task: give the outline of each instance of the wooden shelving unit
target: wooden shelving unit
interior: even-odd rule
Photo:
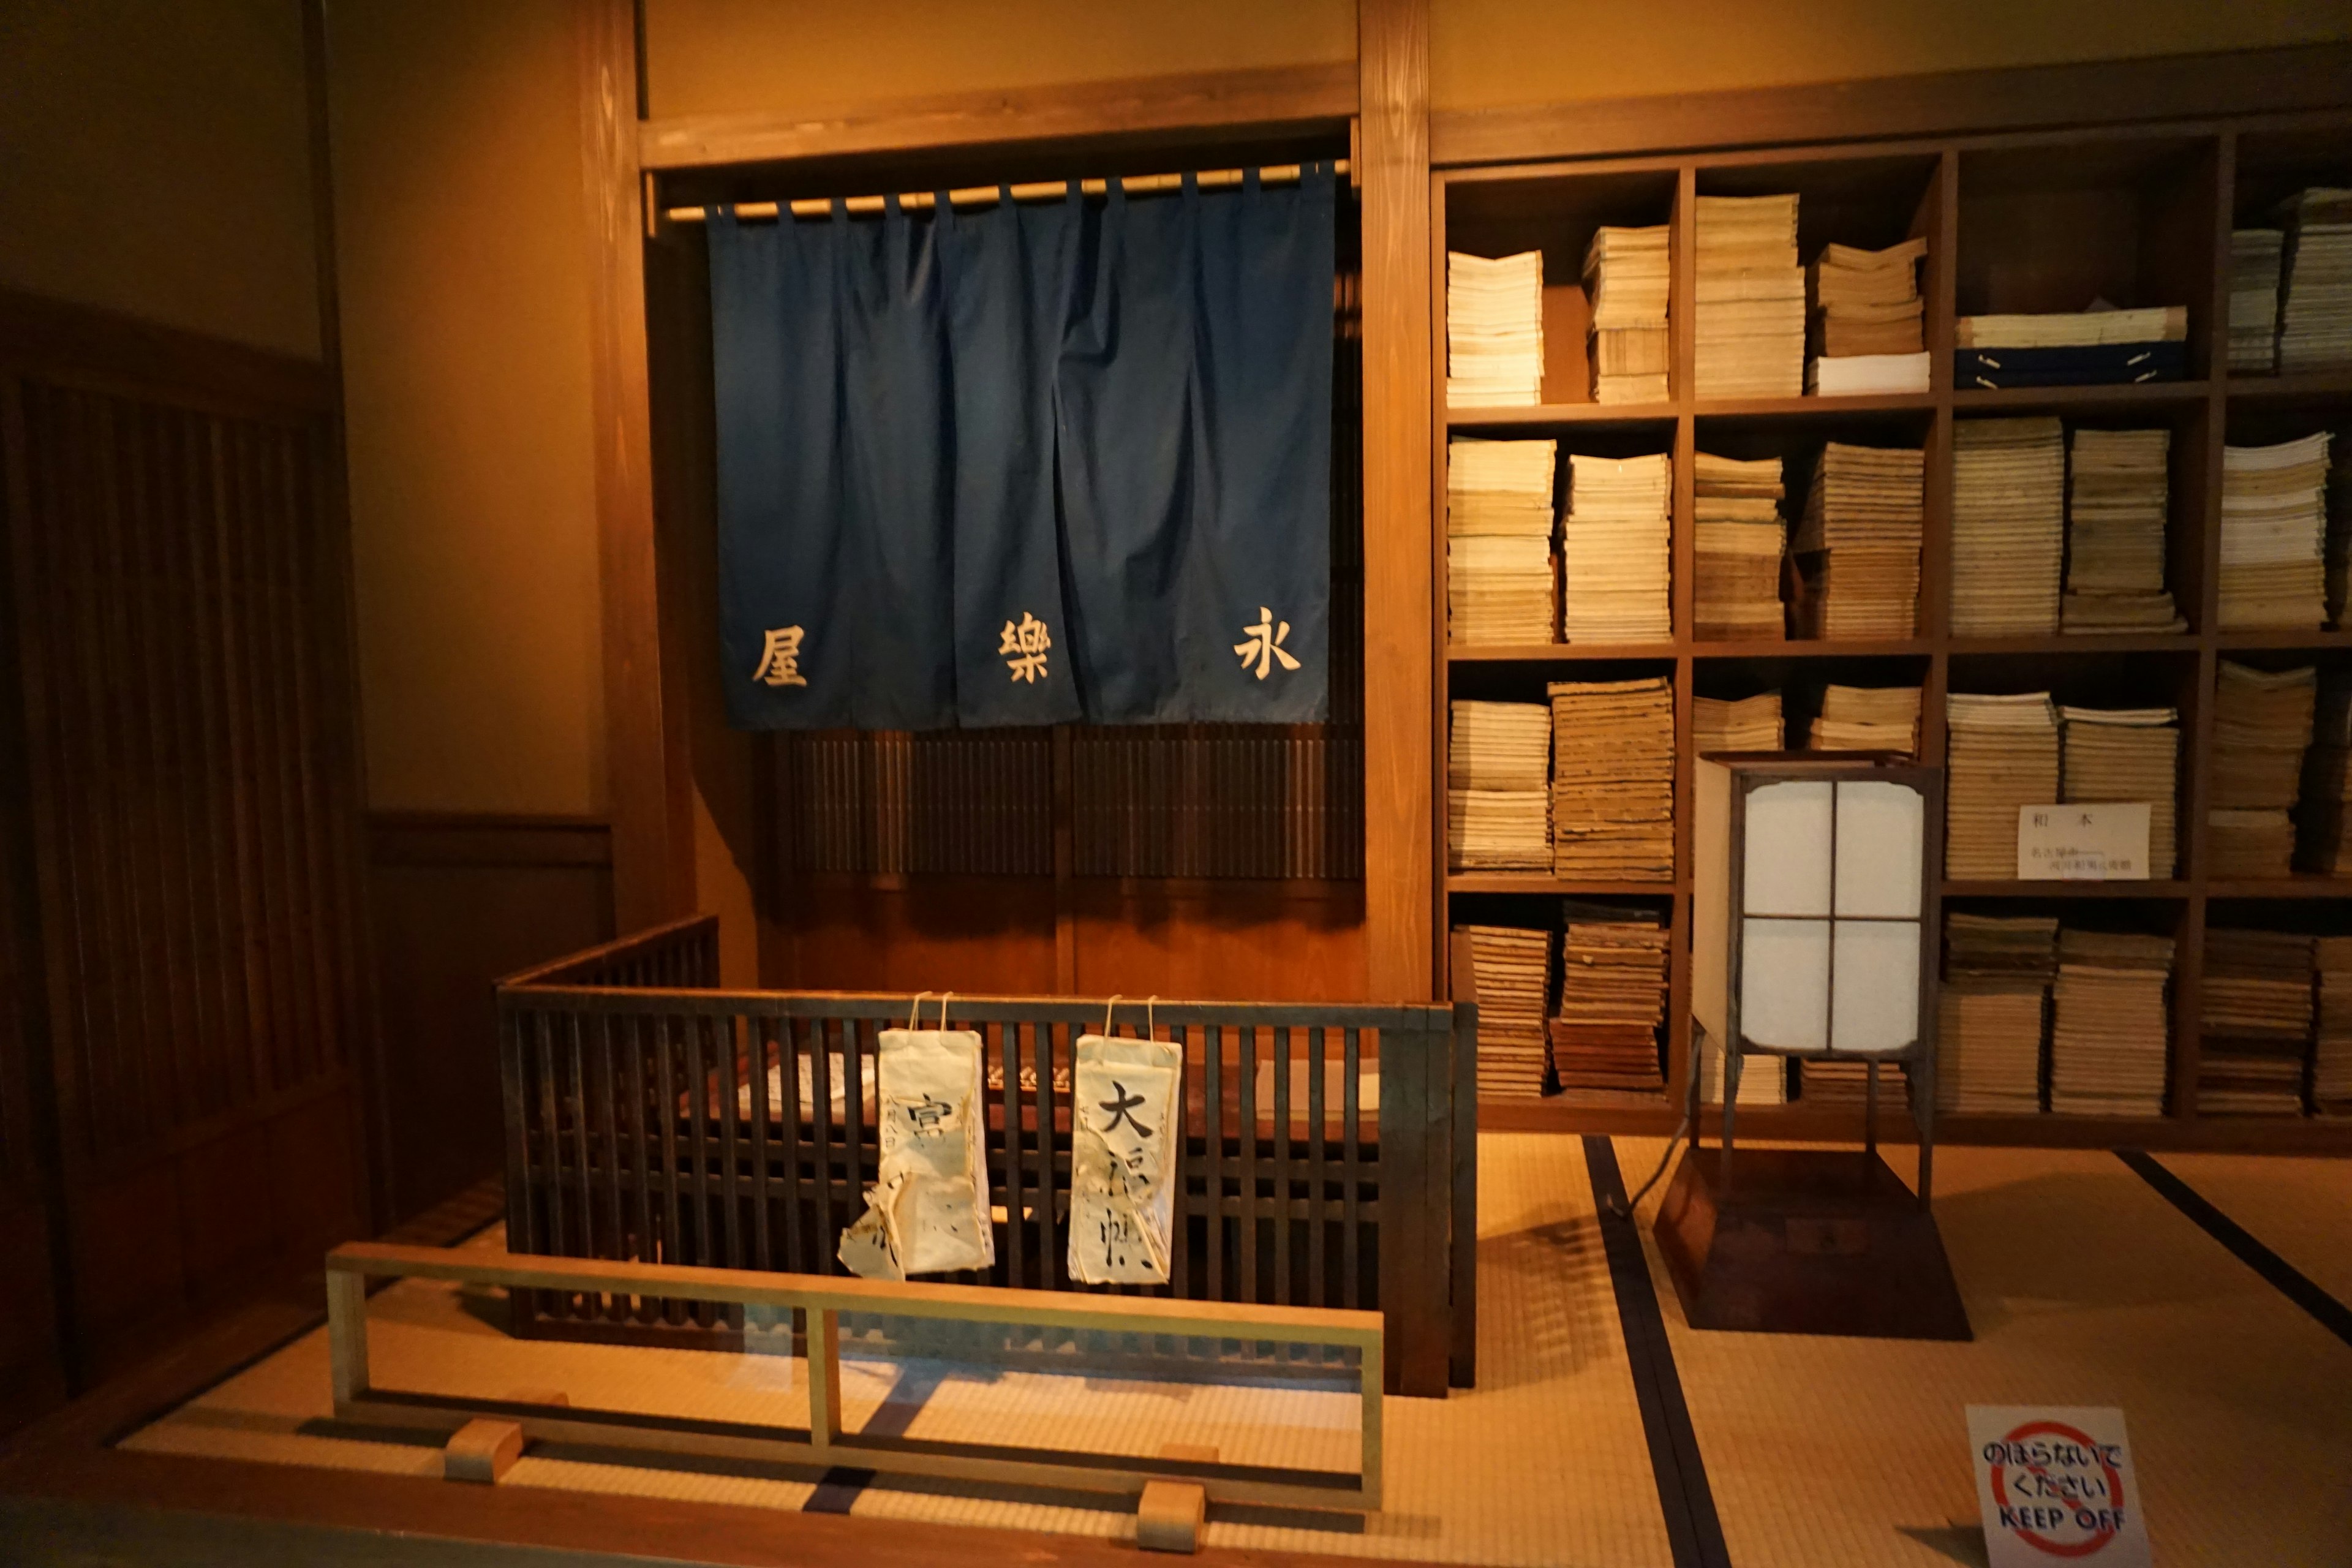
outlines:
[[[2047,911],[2168,931],[2176,938],[2168,1114],[2156,1121],[2059,1116],[1944,1117],[1944,1135],[1962,1142],[2352,1152],[2352,1121],[2200,1117],[2195,1105],[2204,932],[2210,921],[2352,931],[2352,879],[2210,880],[2205,838],[2217,664],[2224,656],[2269,668],[2352,665],[2352,629],[2274,632],[2217,627],[2221,447],[2352,426],[2352,366],[2277,378],[2226,374],[2230,234],[2305,184],[2352,183],[2352,114],[2326,113],[1632,158],[1486,163],[1433,174],[1432,557],[1437,626],[1445,626],[1444,448],[1451,437],[1558,437],[1563,453],[1671,452],[1675,466],[1672,640],[1641,645],[1437,645],[1434,675],[1437,929],[1471,920],[1536,921],[1563,896],[1645,906],[1668,916],[1676,931],[1665,1041],[1668,1093],[1654,1108],[1596,1109],[1552,1100],[1483,1105],[1482,1126],[1636,1132],[1666,1131],[1677,1118],[1689,1072],[1692,699],[1781,688],[1793,712],[1825,681],[1922,687],[1922,759],[1945,762],[1947,692],[2052,689],[2063,702],[2176,704],[2181,710],[2178,876],[2142,883],[1946,882],[1940,901],[1997,912]],[[2114,429],[2164,425],[2173,431],[2168,578],[2188,632],[1956,638],[1950,632],[1950,456],[1957,420],[2029,413]],[[1676,876],[1658,882],[1570,882],[1538,874],[1444,871],[1446,702],[1455,696],[1540,700],[1547,680],[1671,674],[1677,705]],[[1925,448],[1926,523],[1917,635],[1896,640],[1701,642],[1693,638],[1692,456],[1784,457],[1793,519],[1822,444],[1836,438]],[[1712,401],[1693,396],[1694,224],[1698,195],[1800,193],[1801,255],[1809,261],[1827,241],[1877,247],[1916,235],[1929,242],[1922,281],[1933,382],[1925,395]],[[2119,306],[2189,305],[2190,379],[2146,384],[1991,390],[1952,385],[1953,322],[1963,313],[2077,309],[2096,294]],[[1588,401],[1580,276],[1586,243],[1601,224],[1671,225],[1673,399],[1657,405],[1601,406]],[[1446,407],[1444,279],[1448,248],[1496,256],[1534,248],[1546,254],[1546,401],[1533,407]],[[1853,1138],[1857,1118],[1799,1104],[1741,1111],[1741,1126],[1759,1137]]]

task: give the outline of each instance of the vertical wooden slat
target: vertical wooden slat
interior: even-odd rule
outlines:
[[[1361,1305],[1361,1268],[1360,1223],[1361,1089],[1361,1046],[1360,1030],[1352,1026],[1343,1030],[1342,1128],[1342,1308],[1356,1310]]]
[[[618,1130],[612,1018],[610,1014],[596,1014],[599,1132],[603,1152],[603,1194],[610,1256],[620,1260],[635,1260],[641,1256],[631,1248],[624,1216],[621,1145]],[[618,1320],[626,1314],[627,1300],[617,1295],[609,1304],[607,1316]]]
[[[864,1093],[866,1070],[864,1049],[874,1026],[866,1020],[844,1019],[842,1035],[844,1068],[844,1139],[846,1174],[845,1223],[854,1223],[866,1185]],[[838,1246],[829,1239],[828,1246]]]
[[[541,1237],[542,1250],[554,1255],[573,1255],[566,1225],[561,1145],[561,1110],[552,1048],[553,1015],[543,1012],[533,1015],[533,1038],[541,1121],[538,1136],[531,1141],[531,1156],[542,1169],[546,1226]],[[542,1292],[543,1310],[552,1315],[569,1315],[569,1299],[553,1292]]]
[[[715,1016],[707,1021],[714,1037],[718,1085],[721,1200],[724,1209],[724,1265],[733,1268],[756,1267],[746,1251],[742,1231],[741,1179],[740,1168],[744,1152],[740,1127],[740,1098],[749,1092],[748,1068],[740,1050],[740,1021],[730,1016]]]
[[[1171,1029],[1170,1038],[1178,1049],[1177,1079],[1173,1101],[1180,1124],[1167,1178],[1175,1184],[1172,1215],[1173,1233],[1170,1239],[1170,1282],[1155,1290],[1153,1294],[1188,1296],[1192,1293],[1190,1275],[1188,1184],[1185,1155],[1188,1137],[1181,1133],[1181,1118],[1191,1083],[1190,1061],[1198,1032],[1180,1026]]]
[[[706,1050],[706,1020],[695,1013],[677,1014],[684,1055],[683,1070],[686,1085],[684,1121],[691,1150],[692,1262],[704,1266],[723,1266],[724,1260],[717,1255],[717,1234],[710,1182],[709,1099],[713,1089],[713,1075]],[[711,1327],[716,1310],[710,1302],[696,1301],[689,1306],[691,1320],[702,1327]]]
[[[783,1267],[788,1270],[818,1272],[805,1254],[803,1233],[801,1166],[804,1151],[803,1131],[804,1111],[800,1090],[803,1025],[801,1019],[789,1017],[782,1022],[779,1084],[783,1112],[780,1120],[784,1140],[784,1205]]]
[[[1327,1237],[1329,1226],[1326,1171],[1327,1131],[1327,1092],[1325,1079],[1328,1028],[1314,1027],[1308,1030],[1308,1053],[1309,1220],[1307,1265],[1309,1287],[1306,1304],[1318,1308],[1327,1305]]]
[[[776,1269],[772,1234],[770,1149],[768,1136],[772,1104],[769,1088],[769,1064],[775,1057],[775,1020],[763,1016],[747,1019],[752,1052],[745,1080],[750,1094],[752,1222],[752,1267],[764,1271]]]
[[[1239,1221],[1238,1300],[1255,1303],[1262,1300],[1258,1270],[1257,1222],[1259,1208],[1257,1157],[1256,1026],[1245,1023],[1236,1029],[1239,1047],[1237,1077],[1240,1152],[1237,1184],[1240,1200]]]
[[[656,1205],[652,1176],[656,1131],[646,1123],[654,1090],[649,1079],[657,1067],[652,1058],[656,1040],[646,1019],[634,1014],[626,1016],[625,1049],[632,1110],[631,1146],[640,1255],[648,1261],[677,1261],[667,1246]],[[636,1312],[641,1321],[651,1321],[659,1309],[652,1299],[640,1299]]]
[[[1226,1187],[1224,1176],[1223,1092],[1223,1029],[1213,1023],[1204,1027],[1202,1054],[1204,1131],[1203,1189],[1202,1205],[1205,1217],[1206,1275],[1205,1300],[1225,1300],[1224,1261],[1226,1244],[1226,1226],[1223,1210]]]
[[[682,1264],[688,1262],[682,1241],[682,1216],[677,1143],[679,1116],[679,1100],[676,1081],[670,1014],[659,1013],[652,1018],[652,1046],[656,1059],[655,1097],[651,1110],[658,1118],[665,1220],[663,1255],[666,1261]],[[672,1300],[663,1303],[664,1319],[674,1324],[683,1321],[682,1305]]]
[[[1066,1258],[1057,1243],[1057,1210],[1066,1193],[1066,1184],[1057,1174],[1056,1149],[1057,1145],[1055,1073],[1068,1046],[1063,1026],[1042,1022],[1036,1030],[1037,1063],[1035,1100],[1038,1132],[1036,1204],[1040,1284],[1045,1289],[1059,1289],[1066,1280]]]
[[[610,1239],[606,1252],[599,1253],[595,1235],[595,1213],[590,1140],[590,1110],[582,1016],[574,1012],[565,1018],[568,1045],[568,1079],[570,1084],[573,1138],[572,1152],[578,1184],[577,1206],[578,1216],[577,1256],[584,1258],[618,1257],[617,1237]]]
[[[1292,1305],[1292,1276],[1294,1173],[1291,1158],[1292,1131],[1291,1116],[1293,1092],[1291,1079],[1293,1031],[1286,1026],[1274,1030],[1274,1301]]]
[[[1003,1138],[1000,1178],[1006,1217],[1003,1267],[1007,1284],[1024,1289],[1029,1283],[1025,1261],[1026,1227],[1024,1222],[1024,1143],[1020,1084],[1023,1037],[1031,1026],[1016,1021],[1008,1021],[995,1026],[1002,1081],[1000,1090]]]
[[[812,1121],[814,1131],[814,1169],[817,1227],[812,1241],[811,1271],[827,1273],[834,1272],[836,1238],[834,1201],[835,1174],[831,1056],[835,1027],[846,1032],[850,1026],[844,1021],[822,1017],[814,1021],[812,1042]]]

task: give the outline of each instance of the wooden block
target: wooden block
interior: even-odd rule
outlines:
[[[444,1478],[488,1484],[498,1483],[520,1456],[524,1436],[520,1424],[487,1418],[475,1418],[453,1435],[444,1447]]]
[[[1188,1553],[1196,1552],[1205,1510],[1205,1489],[1197,1483],[1155,1480],[1146,1483],[1138,1503],[1136,1540],[1139,1549]]]

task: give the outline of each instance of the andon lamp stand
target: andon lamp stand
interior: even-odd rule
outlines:
[[[1942,773],[1876,753],[1727,753],[1701,759],[1695,818],[1693,1061],[1686,1095],[1692,1142],[1665,1194],[1654,1229],[1689,1323],[1700,1329],[1947,1340],[1973,1337],[1930,1207],[1936,1106],[1935,980],[1942,815]],[[1801,1060],[1867,1062],[1863,1149],[1736,1149],[1737,1110],[1743,1058],[1752,1053]],[[1915,1194],[1877,1151],[1878,1068],[1903,1064],[1919,1154]],[[1710,1041],[1724,1051],[1721,1143],[1704,1147],[1698,1055]]]

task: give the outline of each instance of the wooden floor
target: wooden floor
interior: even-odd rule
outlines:
[[[1349,1556],[1411,1562],[1643,1568],[1982,1563],[1961,1414],[1967,1403],[2117,1404],[2127,1413],[2158,1557],[2166,1566],[2352,1562],[2352,1346],[2323,1304],[2352,1292],[2352,1162],[2168,1155],[2163,1166],[2243,1234],[2238,1251],[2113,1152],[1952,1148],[1939,1156],[1937,1214],[1978,1337],[1955,1345],[1697,1332],[1685,1326],[1655,1249],[1597,1211],[1594,1180],[1637,1184],[1657,1160],[1656,1142],[1490,1133],[1481,1139],[1481,1387],[1444,1400],[1389,1402],[1389,1508],[1354,1532],[1303,1517],[1213,1510],[1210,1559],[1265,1565]],[[435,1451],[331,1421],[322,1339],[298,1331],[290,1342],[198,1394],[236,1356],[231,1334],[185,1356],[173,1408],[88,1401],[1,1464],[0,1562],[519,1562],[523,1542],[643,1562],[935,1563],[943,1549],[974,1563],[1135,1562],[1129,1514],[1080,1496],[952,1491],[935,1485],[717,1465],[646,1468],[585,1453],[532,1450],[497,1489],[438,1481]],[[1322,1464],[1351,1436],[1345,1395],[1275,1381],[1243,1387],[993,1372],[937,1357],[849,1364],[844,1380],[847,1419],[909,1436],[1084,1443],[1144,1453],[1164,1441],[1211,1441],[1234,1458]],[[379,1374],[391,1383],[477,1392],[556,1385],[581,1403],[784,1422],[801,1406],[795,1360],[511,1342],[496,1329],[497,1303],[410,1281],[371,1303]],[[2245,1261],[2249,1245],[2315,1288],[2318,1312]]]

